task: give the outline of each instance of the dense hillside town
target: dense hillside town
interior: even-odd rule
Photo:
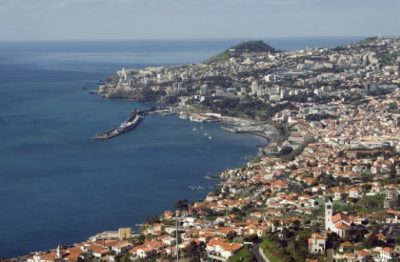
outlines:
[[[99,94],[106,98],[125,98],[162,103],[178,109],[179,114],[200,121],[216,118],[232,117],[253,123],[273,126],[279,134],[274,135],[260,153],[243,167],[227,170],[220,175],[218,187],[201,202],[177,201],[175,210],[166,211],[158,216],[149,218],[135,234],[130,228],[100,233],[81,243],[60,246],[49,251],[33,253],[15,260],[34,262],[61,261],[174,261],[355,261],[400,261],[400,88],[400,38],[370,38],[360,42],[331,49],[318,48],[287,52],[275,49],[257,41],[230,48],[226,52],[203,63],[191,65],[137,69],[122,69],[99,86]],[[242,122],[235,127],[240,129]]]

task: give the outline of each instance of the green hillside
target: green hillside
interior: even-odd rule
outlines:
[[[206,63],[211,63],[222,62],[228,59],[233,57],[237,57],[243,54],[243,53],[254,52],[268,52],[275,53],[278,51],[262,41],[246,41],[228,49],[222,53],[221,53],[206,60]]]

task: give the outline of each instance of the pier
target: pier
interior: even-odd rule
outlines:
[[[117,136],[133,130],[136,128],[145,117],[146,116],[150,114],[159,114],[157,113],[164,115],[170,114],[170,110],[167,108],[155,107],[151,107],[153,108],[142,110],[136,109],[132,110],[132,112],[128,119],[122,123],[121,123],[119,127],[103,132],[99,133],[92,137],[92,139],[105,140],[113,138]]]
[[[144,115],[140,110],[136,109],[137,110],[133,110],[130,116],[125,122],[121,123],[119,127],[109,130],[105,132],[99,133],[92,137],[92,139],[96,139],[103,140],[110,139],[117,136],[127,132],[135,129],[144,118]]]

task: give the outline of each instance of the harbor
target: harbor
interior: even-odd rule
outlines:
[[[233,133],[242,133],[251,134],[267,140],[276,135],[276,130],[271,126],[264,123],[259,123],[246,119],[224,116],[217,114],[208,112],[206,113],[196,113],[171,107],[164,107],[158,106],[143,110],[137,109],[132,110],[131,114],[127,120],[123,122],[117,127],[104,132],[98,133],[92,137],[92,139],[103,140],[107,140],[136,129],[141,122],[146,116],[155,114],[163,116],[172,115],[177,115],[182,119],[188,120],[192,122],[196,122],[201,123],[201,126],[192,128],[194,132],[203,131],[202,122],[214,123],[221,122],[227,124],[227,126],[220,126],[224,130]],[[206,130],[204,130],[204,136],[208,137],[211,141],[212,136],[208,134]]]

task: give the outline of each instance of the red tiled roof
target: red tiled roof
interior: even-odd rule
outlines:
[[[358,250],[360,251],[356,251],[355,254],[356,255],[360,257],[365,257],[370,256],[371,253],[369,251],[365,250]]]
[[[216,238],[216,239],[209,240],[211,241],[206,245],[211,246],[217,246],[221,247],[224,251],[227,251],[234,252],[238,250],[242,247],[242,245],[238,243],[230,243],[225,240]]]
[[[313,233],[311,236],[312,239],[325,239],[325,237],[319,233]]]
[[[353,244],[351,242],[347,241],[344,242],[340,244],[340,245],[344,247],[353,247]]]
[[[336,224],[337,223],[341,221],[346,221],[344,222],[350,223],[350,220],[348,216],[343,213],[339,212],[340,213],[336,213],[333,217],[332,215],[332,222]]]
[[[64,258],[67,258],[69,262],[76,261],[82,255],[83,251],[80,246],[76,246],[76,247],[69,248],[64,251],[66,254],[65,253]]]
[[[339,229],[344,230],[348,229],[350,227],[348,225],[341,223],[337,223],[339,224],[335,224],[335,227]]]
[[[386,247],[382,249],[383,252],[390,253],[388,254],[394,253],[394,249],[390,247]]]

